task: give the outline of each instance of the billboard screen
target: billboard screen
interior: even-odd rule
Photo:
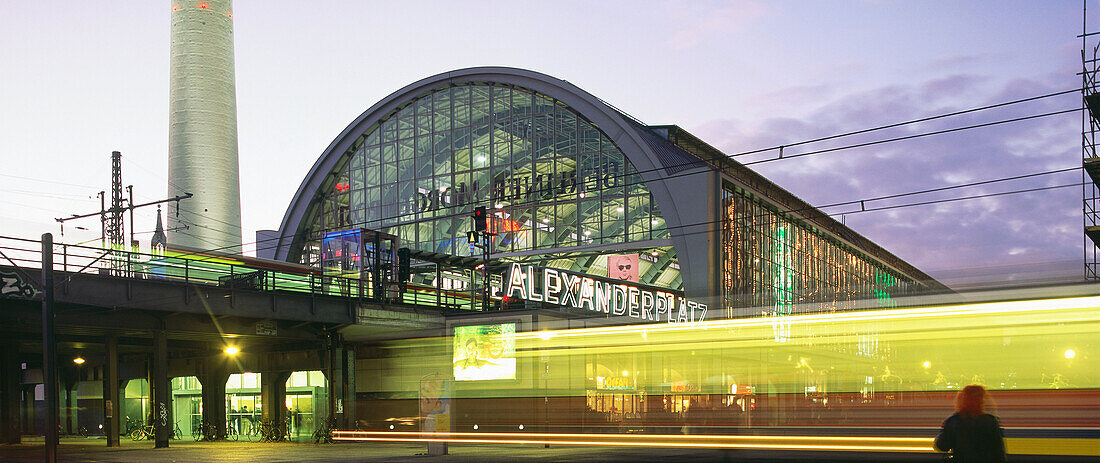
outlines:
[[[516,379],[515,336],[516,325],[512,322],[503,324],[459,326],[454,331],[453,364],[454,380],[459,381]]]

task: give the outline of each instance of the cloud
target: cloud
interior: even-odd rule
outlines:
[[[676,2],[672,6],[678,27],[668,40],[673,48],[682,50],[694,47],[704,41],[741,29],[748,23],[762,16],[766,10],[765,6],[759,2],[747,0],[726,0],[726,1],[705,5],[695,2],[686,5]]]
[[[1080,165],[1079,114],[1070,114],[825,153],[749,166],[811,204],[818,206],[1045,171]],[[1052,190],[890,209],[882,211],[844,214],[847,225],[915,266],[945,278],[958,278],[966,268],[1002,268],[1007,265],[1048,265],[1053,262],[1070,262],[1081,257],[1081,192],[1079,186]],[[911,85],[893,85],[837,97],[820,109],[802,118],[774,118],[748,122],[729,119],[709,121],[693,129],[699,136],[728,153],[784,144],[1059,91],[1055,84],[1021,79],[995,85],[979,76],[961,74],[933,79]],[[1075,95],[1059,97],[784,149],[784,156],[1055,111],[1076,106]],[[1080,172],[1072,172],[866,203],[868,209],[1075,183],[1080,181]],[[736,158],[742,162],[773,158],[778,154],[775,150]],[[826,209],[833,214],[854,211],[852,205]]]

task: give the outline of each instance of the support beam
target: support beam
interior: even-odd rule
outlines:
[[[261,419],[265,421],[273,421],[277,423],[285,422],[287,417],[286,400],[286,382],[289,378],[291,372],[261,372],[260,383],[261,381],[261,396],[262,410]]]
[[[341,375],[343,411],[342,418],[340,422],[340,429],[351,430],[355,429],[355,421],[357,417],[355,407],[356,400],[355,385],[355,350],[347,347],[342,349],[343,358]]]
[[[213,439],[221,439],[225,438],[226,414],[226,383],[230,374],[223,364],[220,358],[210,358],[204,374],[197,376],[202,386],[202,423],[204,435],[207,427],[212,425],[217,428]]]
[[[19,347],[17,342],[7,342],[0,346],[0,444],[16,444],[20,443],[22,431],[20,410],[22,393],[21,389],[22,371],[19,359]]]
[[[106,357],[104,371],[103,390],[105,426],[104,432],[107,437],[107,447],[120,446],[121,421],[120,416],[121,409],[118,352],[118,337],[114,334],[108,334],[105,340]]]
[[[153,330],[153,364],[151,369],[153,377],[151,382],[152,401],[153,405],[152,409],[155,435],[155,448],[167,448],[169,444],[169,439],[172,429],[169,414],[172,404],[170,385],[167,371],[168,367],[167,348],[167,334],[165,330]]]

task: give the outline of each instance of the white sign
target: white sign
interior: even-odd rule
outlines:
[[[653,291],[622,282],[610,282],[549,268],[538,268],[512,263],[507,276],[504,295],[531,301],[539,301],[579,309],[655,322],[664,321],[671,324],[702,322],[707,314],[707,306],[666,291]]]

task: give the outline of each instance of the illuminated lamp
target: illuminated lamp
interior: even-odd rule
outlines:
[[[931,367],[931,363],[930,361],[926,361],[921,365],[926,369]]]
[[[229,346],[224,349],[225,353],[232,356],[237,354],[239,353],[239,349],[237,347],[233,346]]]
[[[200,2],[199,4],[198,2],[198,7],[201,9],[209,9],[209,4],[206,2]]]
[[[1071,359],[1075,358],[1076,354],[1075,350],[1071,349],[1067,349],[1064,353],[1064,357],[1067,359]]]
[[[81,365],[85,363],[85,359],[79,356],[75,358],[73,360],[74,364]]]
[[[345,183],[339,183],[335,185],[335,189],[338,191],[343,192],[347,191],[350,187],[351,186]]]

